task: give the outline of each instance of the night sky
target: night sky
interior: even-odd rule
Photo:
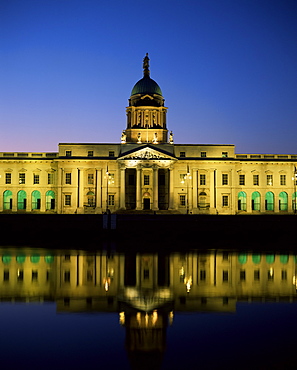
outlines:
[[[297,0],[153,0],[149,1],[109,0],[0,0],[0,151],[57,151],[58,142],[80,143],[101,142],[119,143],[122,130],[126,127],[126,107],[134,84],[142,77],[142,59],[149,52],[151,76],[161,87],[168,111],[168,129],[173,131],[175,143],[214,144],[235,144],[237,153],[281,153],[296,154],[297,120]]]

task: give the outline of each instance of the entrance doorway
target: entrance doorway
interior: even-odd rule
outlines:
[[[150,208],[150,198],[144,198],[143,201],[143,209],[145,210],[149,210]]]

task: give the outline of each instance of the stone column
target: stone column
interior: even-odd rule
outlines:
[[[102,210],[102,170],[100,169],[96,169],[96,177],[95,181],[96,191],[96,211],[101,212]]]
[[[198,185],[197,187],[198,172],[197,170],[193,170],[193,178],[192,182],[193,186],[193,197],[192,195],[193,202],[193,208],[196,209],[197,207],[197,197]]]
[[[78,191],[79,197],[78,202],[78,206],[80,213],[83,213],[84,199],[84,170],[81,168],[79,168],[78,171],[79,176],[78,183],[79,188]]]
[[[170,167],[169,170],[169,209],[174,209],[174,172],[172,167]]]
[[[125,204],[125,167],[123,164],[120,169],[120,208],[122,209],[126,209]]]
[[[216,193],[217,179],[217,174],[215,169],[210,169],[210,212],[215,214],[217,206],[217,201],[216,197],[217,197]]]
[[[136,169],[136,210],[142,210],[142,206],[141,191],[141,176],[142,170],[141,172],[141,167],[138,165]]]
[[[158,210],[158,168],[157,166],[153,166],[153,205],[152,209],[154,210]]]

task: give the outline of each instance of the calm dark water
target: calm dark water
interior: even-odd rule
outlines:
[[[104,368],[115,369],[179,369],[183,368],[202,369],[291,369],[296,368],[295,354],[297,326],[297,301],[295,277],[295,254],[259,253],[233,253],[226,251],[210,251],[166,254],[154,253],[119,254],[102,251],[87,253],[80,251],[53,251],[5,248],[1,250],[0,275],[0,325],[1,331],[0,342],[2,366],[11,368],[54,369]]]

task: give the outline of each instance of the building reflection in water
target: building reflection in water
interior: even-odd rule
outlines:
[[[253,302],[260,301],[291,302],[296,300],[296,256],[292,254],[254,253],[238,253],[216,250],[204,253],[198,252],[164,254],[160,253],[129,253],[123,254],[100,252],[89,254],[68,251],[49,253],[42,250],[38,253],[27,250],[12,250],[2,249],[0,265],[0,301],[56,301],[57,312],[119,312],[119,322],[126,330],[126,347],[132,368],[138,368],[140,362],[143,368],[159,368],[165,351],[167,326],[173,324],[174,312],[220,312],[231,313],[236,311],[236,303],[240,301]]]

